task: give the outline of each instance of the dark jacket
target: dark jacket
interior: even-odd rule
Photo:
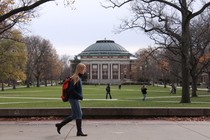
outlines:
[[[69,90],[72,91],[74,91],[70,93],[70,95],[69,99],[83,100],[82,87],[82,82],[80,78],[79,80],[74,86],[74,82],[73,79],[70,83]]]
[[[106,90],[109,94],[110,90],[110,86],[107,86],[106,89]]]
[[[142,94],[147,94],[147,88],[143,87],[141,89]]]

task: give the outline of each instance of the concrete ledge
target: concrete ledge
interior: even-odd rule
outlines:
[[[206,116],[210,116],[210,108],[82,108],[83,114],[84,114],[84,118],[131,118],[150,117],[193,117]],[[68,115],[71,113],[71,109],[67,108],[37,108],[35,109],[0,109],[0,117],[47,117],[51,116],[58,117],[63,117]]]

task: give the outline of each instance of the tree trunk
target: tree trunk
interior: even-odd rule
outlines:
[[[30,88],[30,80],[29,79],[31,78],[27,78],[26,81],[26,87],[29,88]]]
[[[16,81],[14,79],[12,85],[13,83],[13,89],[16,89]]]
[[[210,86],[210,72],[206,73],[208,74],[208,86]]]
[[[39,77],[36,77],[37,83],[37,85],[35,86],[40,87],[40,81]]]
[[[189,71],[190,73],[188,61],[189,57],[188,50],[188,46],[183,46],[182,49],[182,94],[181,103],[190,103],[191,101],[190,102],[189,83],[189,78],[190,76]]]
[[[47,80],[45,80],[45,87],[47,87]]]
[[[166,88],[167,83],[165,79],[164,79],[163,83],[164,81],[164,88]]]
[[[191,47],[191,42],[190,25],[190,19],[188,17],[190,13],[188,12],[187,1],[188,0],[182,0],[182,6],[186,9],[183,9],[182,14],[182,33],[180,45],[181,45],[181,51],[182,55],[181,56],[182,74],[182,94],[181,103],[188,103],[192,102],[190,100],[189,84],[190,72],[190,63],[189,59],[190,59],[189,51],[192,46]]]
[[[183,76],[182,81],[182,94],[181,103],[188,103],[192,102],[190,101],[189,86],[189,70],[186,68],[181,68],[183,69],[182,72],[182,78]]]
[[[2,91],[4,91],[4,82],[2,80]]]
[[[192,97],[198,97],[197,92],[196,94],[197,90],[197,77],[192,77]]]
[[[26,85],[27,85],[27,88],[30,88],[30,83],[28,81]]]

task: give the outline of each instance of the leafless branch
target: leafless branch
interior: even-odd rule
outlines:
[[[132,2],[130,1],[135,1],[133,0],[127,0],[121,3],[117,2],[119,1],[107,0],[112,4],[110,6],[106,6],[101,3],[101,6],[105,8],[114,8],[119,7],[117,8],[121,7],[127,3]]]
[[[0,16],[0,23],[7,19],[8,18],[16,14],[21,12],[28,11],[36,7],[37,7],[42,4],[50,1],[55,1],[53,0],[40,0],[32,4],[27,6],[27,5],[22,6],[24,7],[17,8],[13,10],[12,10],[9,12],[5,14]]]
[[[205,9],[206,11],[206,7],[207,9],[210,5],[210,2],[209,2],[204,5],[203,6],[200,10],[196,12],[189,16],[191,17],[188,18],[192,19],[197,16],[201,14]]]

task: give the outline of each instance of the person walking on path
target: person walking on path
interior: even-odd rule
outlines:
[[[171,86],[171,90],[170,94],[176,94],[176,87],[173,83]]]
[[[64,119],[62,122],[55,124],[55,125],[57,129],[57,131],[60,135],[60,131],[62,127],[73,120],[76,120],[77,134],[75,135],[80,136],[87,136],[87,134],[84,134],[82,131],[82,111],[81,109],[79,100],[83,100],[82,89],[82,80],[80,79],[85,72],[86,71],[86,67],[83,63],[79,63],[76,68],[75,72],[72,76],[72,82],[70,82],[70,90],[74,92],[71,95],[70,93],[69,102],[71,106],[72,114],[65,118]]]
[[[141,91],[143,95],[143,101],[147,100],[146,99],[147,93],[147,89],[145,85],[143,85],[141,89]]]
[[[108,95],[111,100],[112,98],[110,91],[110,84],[107,84],[106,91],[106,99],[107,99]]]

